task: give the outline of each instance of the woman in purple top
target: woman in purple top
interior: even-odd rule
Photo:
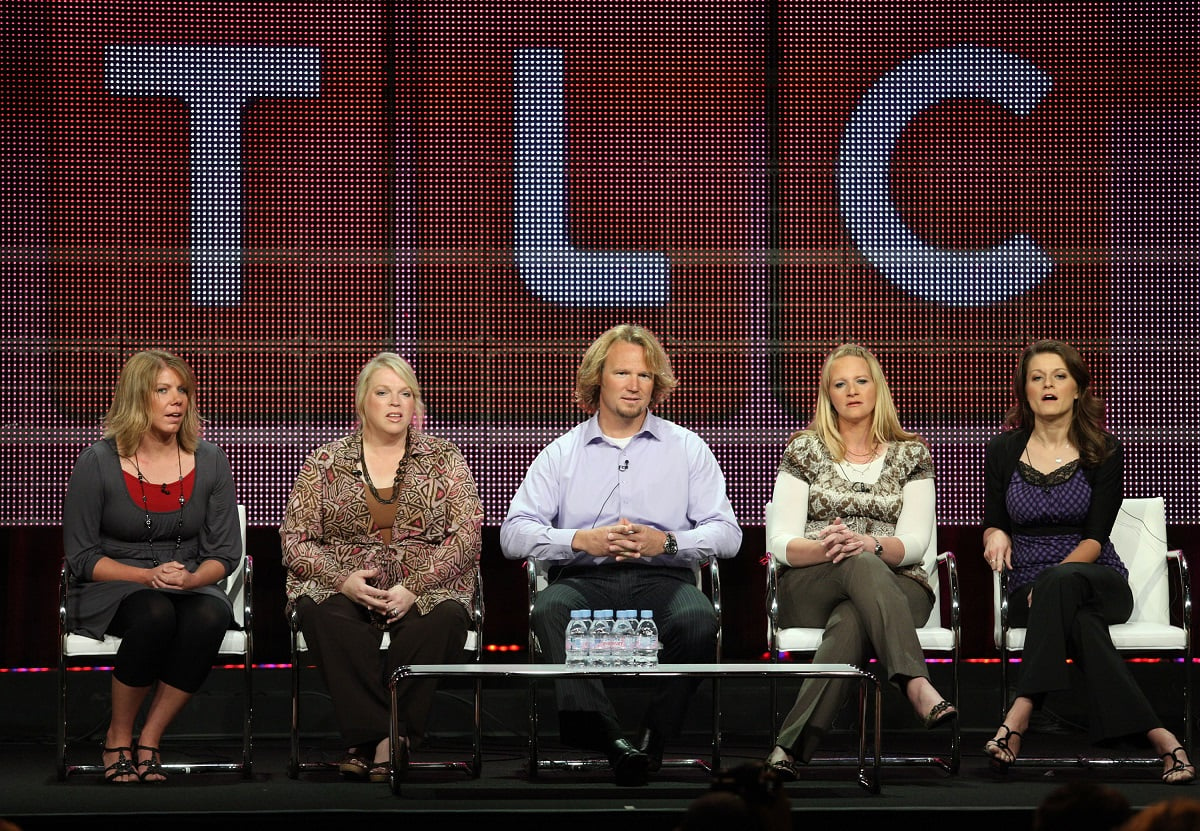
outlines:
[[[1094,681],[1087,684],[1091,739],[1095,741],[1144,734],[1164,761],[1163,782],[1186,785],[1195,779],[1195,771],[1178,739],[1164,727],[1109,638],[1108,626],[1126,621],[1134,608],[1127,570],[1108,539],[1122,500],[1122,450],[1119,440],[1102,428],[1103,404],[1090,390],[1090,374],[1077,351],[1066,343],[1048,340],[1035,342],[1024,351],[1014,377],[1015,404],[1006,417],[1007,430],[987,443],[984,556],[993,570],[1009,569],[1010,623],[1028,628],[1022,670],[1015,699],[993,739],[984,746],[994,771],[1003,772],[1017,759],[1022,734],[1050,691],[1070,689],[1069,657]]]

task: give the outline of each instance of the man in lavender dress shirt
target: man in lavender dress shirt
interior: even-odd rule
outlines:
[[[564,633],[571,609],[653,609],[662,645],[660,660],[665,663],[701,663],[714,661],[717,621],[710,601],[695,584],[692,566],[713,557],[728,558],[737,554],[743,537],[727,496],[724,476],[711,450],[698,435],[650,413],[676,386],[669,358],[655,335],[638,325],[619,325],[603,333],[588,349],[577,374],[576,401],[591,417],[546,447],[534,461],[513,500],[500,530],[502,550],[508,559],[540,559],[550,566],[550,585],[538,594],[531,623],[547,662],[565,661]],[[644,717],[637,748],[626,739],[600,680],[559,681],[557,689],[561,736],[570,745],[607,752],[618,784],[644,784],[647,772],[658,769],[666,739],[679,735],[689,699],[701,680],[677,677],[658,682]]]

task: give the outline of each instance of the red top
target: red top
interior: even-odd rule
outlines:
[[[146,501],[145,508],[149,511],[162,513],[179,510],[180,482],[176,480],[162,484],[145,481],[144,488]],[[136,504],[142,505],[143,486],[136,475],[123,471],[128,491]],[[190,498],[194,491],[195,469],[183,477],[182,486],[185,500]]]

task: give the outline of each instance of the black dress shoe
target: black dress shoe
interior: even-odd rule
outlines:
[[[621,738],[611,741],[608,750],[608,755],[617,785],[625,786],[636,786],[646,784],[648,759],[647,755],[631,745],[627,740]]]
[[[662,761],[665,744],[665,738],[662,733],[653,728],[642,728],[638,744],[638,749],[648,757],[647,770],[652,773],[659,771],[662,765]]]

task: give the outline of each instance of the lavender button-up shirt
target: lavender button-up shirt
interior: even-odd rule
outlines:
[[[576,530],[614,524],[623,518],[676,534],[679,552],[674,557],[660,556],[643,559],[647,565],[685,567],[709,558],[730,558],[738,552],[743,535],[727,496],[725,478],[711,450],[697,434],[647,412],[643,426],[623,450],[603,437],[595,415],[555,440],[537,456],[512,501],[500,531],[501,546],[506,558],[553,561],[561,565],[597,565],[615,561],[607,557],[592,557],[571,547]]]

